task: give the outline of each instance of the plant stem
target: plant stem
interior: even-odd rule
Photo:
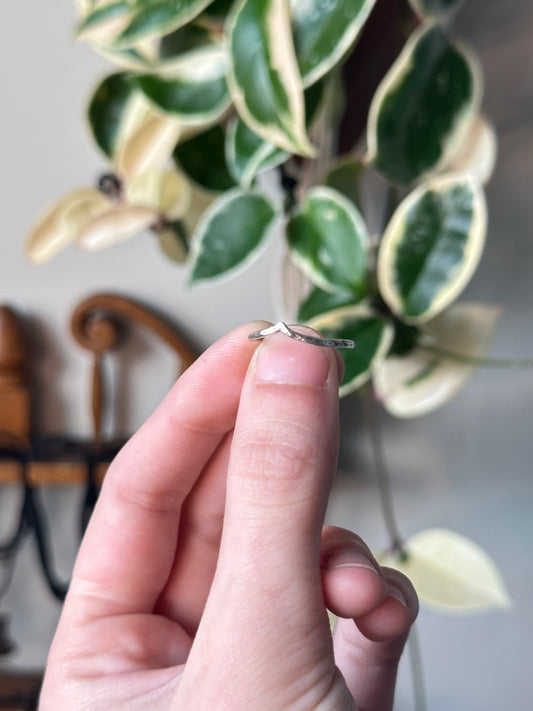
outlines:
[[[414,696],[414,707],[416,711],[427,711],[427,698],[425,686],[421,651],[416,621],[411,628],[408,639],[407,644],[410,659]]]
[[[365,416],[370,433],[376,473],[381,504],[390,542],[390,551],[402,555],[406,554],[394,511],[390,474],[387,465],[384,452],[381,424],[378,411],[371,388],[368,386],[364,388],[362,397]],[[412,679],[414,694],[414,711],[427,711],[427,703],[420,646],[415,624],[410,631],[407,644],[410,658]]]
[[[372,447],[377,480],[383,514],[390,541],[391,550],[404,554],[403,541],[396,520],[393,503],[390,476],[384,453],[381,425],[375,401],[370,387],[365,387],[362,397],[365,415],[370,433]]]
[[[7,561],[5,565],[5,571],[2,571],[2,575],[0,578],[0,601],[7,591],[9,587],[14,573],[15,563],[15,554],[12,559]],[[3,562],[0,562],[0,568],[3,564]]]
[[[491,358],[479,357],[450,351],[440,346],[424,342],[417,343],[417,347],[434,354],[439,357],[457,362],[462,364],[483,367],[509,369],[529,369],[533,368],[533,358],[522,359],[506,358]]]

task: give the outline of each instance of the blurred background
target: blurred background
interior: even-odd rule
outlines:
[[[104,167],[88,136],[84,115],[89,93],[110,67],[86,46],[72,41],[75,18],[73,0],[57,0],[53,3],[21,0],[4,8],[0,47],[2,110],[0,138],[0,303],[7,303],[35,325],[39,347],[37,363],[39,433],[59,432],[90,437],[89,387],[90,362],[68,334],[71,311],[82,298],[98,291],[114,291],[144,301],[175,321],[198,349],[202,349],[243,320],[277,318],[273,283],[281,254],[276,240],[252,267],[232,280],[213,287],[187,288],[185,269],[168,262],[148,235],[97,254],[68,249],[49,264],[35,268],[24,259],[23,247],[28,228],[45,206],[69,189],[91,185]],[[479,369],[462,392],[440,411],[420,419],[400,421],[384,415],[385,443],[399,523],[405,538],[428,527],[448,527],[473,539],[491,555],[501,571],[514,604],[511,610],[454,617],[423,608],[418,625],[429,709],[481,711],[533,708],[533,687],[530,680],[533,578],[531,558],[533,494],[533,371]],[[472,45],[482,60],[485,78],[484,112],[496,126],[499,142],[498,166],[487,191],[490,230],[482,263],[463,298],[499,304],[503,309],[490,355],[533,358],[532,306],[533,239],[533,7],[530,0],[466,0],[454,21],[455,35]],[[342,443],[339,469],[327,521],[357,530],[376,551],[387,545],[368,442],[356,396],[342,402]],[[0,659],[0,670],[42,670],[60,610],[40,575],[32,539],[19,556],[9,590],[0,601],[0,614],[8,615],[16,650]],[[159,402],[175,377],[175,361],[165,347],[142,332],[134,333],[127,348],[127,401],[121,404],[117,424],[121,433],[132,432]],[[76,553],[80,491],[60,486],[42,494],[50,522],[55,565],[62,578],[67,579]],[[16,487],[0,486],[0,542],[13,527],[19,503]],[[414,708],[408,658],[402,664],[396,706],[398,711]]]

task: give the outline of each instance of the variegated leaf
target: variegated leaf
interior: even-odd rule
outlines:
[[[133,46],[124,48],[117,48],[112,42],[120,32],[127,24],[134,9],[134,0],[99,0],[101,1],[82,3],[80,7],[81,21],[78,38],[89,42],[94,51],[108,61],[125,71],[145,71],[156,63],[157,57],[155,43],[150,40],[141,40]]]
[[[339,390],[340,395],[344,396],[356,390],[370,378],[374,369],[386,355],[391,345],[393,338],[393,329],[390,323],[378,313],[362,305],[357,305],[338,308],[308,321],[308,325],[319,331],[326,338],[350,339],[355,341],[355,348],[339,350],[345,365],[345,375]]]
[[[143,40],[168,34],[191,21],[195,17],[213,1],[211,0],[151,0],[151,2],[139,2],[134,6],[136,10],[128,24],[116,40],[116,46],[121,47],[130,47]]]
[[[315,287],[300,305],[297,317],[298,322],[306,322],[313,318],[324,314],[341,307],[356,305],[361,301],[361,296],[351,293],[338,292],[334,293],[324,291],[317,287]]]
[[[294,209],[287,225],[287,239],[292,258],[307,275],[312,282],[326,291],[363,293],[366,285],[367,255],[368,236],[365,224],[356,206],[335,190],[321,186],[312,189],[307,193],[301,205]]]
[[[284,163],[291,155],[269,142],[264,140],[251,130],[239,117],[235,117],[228,125],[226,136],[226,144],[225,149],[227,162],[233,176],[244,188],[250,187],[254,179],[260,172]]]
[[[415,345],[404,354],[390,355],[379,365],[374,375],[374,386],[377,397],[391,414],[401,418],[409,418],[424,415],[445,404],[464,386],[474,369],[474,365],[445,357],[439,349],[472,358],[483,356],[491,338],[499,313],[499,309],[485,304],[457,303],[424,326],[424,330],[416,339],[422,343],[432,344],[434,348]]]
[[[101,46],[109,46],[113,41],[123,30],[129,22],[133,11],[132,4],[126,0],[118,0],[101,6],[89,12],[80,23],[77,30],[77,38],[84,41]]]
[[[313,155],[314,151],[306,134],[303,88],[294,51],[288,4],[286,0],[241,0],[229,22],[230,69],[228,77],[232,96],[239,114],[252,130],[267,141],[287,151],[304,155]]]
[[[138,92],[134,89],[129,81],[130,75],[122,72],[113,74],[107,77],[99,84],[90,101],[88,109],[89,126],[97,144],[107,157],[112,157],[120,140],[124,138],[130,115],[137,113]]]
[[[70,244],[74,242],[80,230],[87,222],[108,209],[111,205],[109,198],[99,191],[94,189],[81,189],[69,193],[52,205],[38,220],[29,233],[26,243],[26,253],[29,259],[36,263],[43,263],[48,261]]]
[[[380,558],[380,563],[397,569],[407,575],[413,584],[421,601],[438,609],[449,612],[467,613],[495,608],[507,608],[512,604],[501,575],[496,566],[487,553],[471,540],[453,531],[444,529],[428,529],[417,534],[407,541],[405,546],[407,558],[391,555]]]
[[[92,49],[99,55],[107,61],[115,65],[122,70],[130,72],[146,72],[152,69],[156,63],[154,53],[151,48],[139,47],[124,49],[118,49],[107,47],[103,47],[96,45],[92,45]]]
[[[250,187],[257,175],[262,172],[282,164],[288,160],[291,154],[281,149],[254,133],[240,117],[236,116],[228,125],[226,147],[226,159],[231,173],[244,189]],[[312,126],[324,99],[324,88],[321,81],[313,86],[304,93],[304,100],[307,125]]]
[[[226,83],[227,57],[225,50],[219,46],[211,46],[193,51],[176,60],[159,67],[157,75],[138,75],[132,81],[145,95],[152,102],[161,110],[179,119],[183,126],[202,126],[211,124],[222,116],[230,106],[231,100]]]
[[[377,268],[378,285],[382,296],[392,311],[404,321],[411,323],[422,323],[437,315],[455,299],[467,284],[476,268],[483,250],[486,228],[486,210],[483,192],[477,183],[469,177],[454,174],[437,177],[421,185],[400,204],[387,227],[379,250]]]
[[[257,256],[271,228],[276,216],[276,209],[267,197],[258,193],[235,189],[225,193],[208,208],[199,223],[194,238],[191,253],[191,283],[196,284],[203,281],[213,281],[233,274]]]
[[[478,63],[471,52],[450,42],[444,30],[438,25],[421,25],[411,37],[400,55],[381,83],[372,101],[367,127],[368,161],[391,182],[407,185],[444,166],[464,139],[479,109],[482,91],[481,75]]]
[[[328,2],[321,0],[290,0],[293,33],[297,58],[304,86],[310,86],[326,74],[343,58],[355,42],[375,3],[375,0],[332,0]]]

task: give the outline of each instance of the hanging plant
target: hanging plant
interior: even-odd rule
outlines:
[[[168,257],[186,264],[191,285],[227,279],[257,259],[277,225],[284,233],[288,255],[307,280],[307,292],[294,315],[329,337],[354,339],[357,348],[341,352],[347,368],[340,395],[351,393],[372,381],[375,396],[391,414],[403,418],[421,416],[443,405],[463,386],[489,344],[499,311],[494,306],[457,301],[477,269],[485,244],[487,217],[483,185],[490,179],[496,156],[496,137],[489,122],[481,113],[483,76],[474,52],[455,40],[447,28],[458,0],[408,0],[414,14],[397,22],[405,29],[405,46],[376,84],[366,121],[366,136],[340,157],[336,139],[351,116],[345,117],[346,97],[357,92],[345,71],[374,8],[375,0],[165,0],[80,0],[77,35],[120,69],[101,81],[90,99],[88,116],[91,133],[108,166],[97,188],[82,188],[61,198],[38,221],[27,239],[27,255],[35,262],[44,263],[70,244],[95,251],[152,230]],[[441,607],[465,610],[508,605],[508,597],[494,566],[474,544],[448,531],[426,531],[404,544],[388,514],[391,549],[385,561],[410,574],[422,599]],[[372,235],[367,225],[362,187],[371,173],[380,175],[388,206],[380,234]],[[265,191],[261,175],[270,169],[279,174],[279,198]],[[461,555],[461,567],[454,571],[452,561]]]

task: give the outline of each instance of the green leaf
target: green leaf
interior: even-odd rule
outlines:
[[[393,330],[391,325],[377,313],[363,306],[346,306],[309,320],[308,325],[317,330],[326,338],[338,338],[355,340],[355,348],[339,350],[345,365],[345,375],[339,391],[342,397],[356,390],[370,378],[375,367],[387,354],[393,339]]]
[[[346,197],[359,208],[360,204],[359,184],[363,167],[360,161],[353,158],[341,158],[331,166],[324,180],[325,185],[338,191]]]
[[[244,189],[250,187],[258,173],[273,168],[289,160],[290,154],[260,137],[253,131],[237,116],[229,123],[227,132],[226,151],[227,162],[231,173]],[[305,92],[304,96],[307,120],[309,126],[315,117],[323,97],[324,91],[323,83],[319,82]]]
[[[486,229],[486,210],[483,192],[479,185],[468,176],[447,175],[438,177],[420,186],[399,205],[386,230],[379,251],[377,269],[378,284],[381,294],[391,310],[403,320],[410,323],[422,323],[437,315],[457,297],[469,281],[477,266],[483,249]]]
[[[134,97],[135,90],[130,82],[130,77],[128,73],[121,72],[109,76],[103,80],[94,93],[90,101],[88,112],[89,126],[96,142],[106,156],[112,157],[118,142]]]
[[[472,358],[482,357],[489,345],[500,310],[487,304],[457,303],[424,326],[424,331],[417,334],[413,347],[403,353],[391,351],[374,374],[374,387],[378,397],[388,412],[397,417],[410,418],[424,415],[435,410],[450,400],[466,383],[474,370],[474,365],[449,358],[439,353],[440,349]]]
[[[420,334],[420,329],[419,327],[406,324],[396,319],[393,321],[394,333],[394,340],[389,352],[389,356],[403,356],[411,352],[417,345]]]
[[[228,125],[226,136],[226,157],[229,168],[235,179],[245,188],[250,187],[257,174],[266,169],[275,167],[283,163],[289,158],[290,154],[258,136],[239,117],[235,117]]]
[[[159,46],[158,55],[161,60],[168,60],[213,43],[211,34],[208,29],[194,24],[188,24],[163,37],[162,36]]]
[[[142,40],[167,34],[186,24],[200,13],[210,4],[213,0],[156,0],[149,3],[138,3],[139,8],[132,18],[130,22],[116,40],[116,44],[121,47],[132,46]]]
[[[139,75],[132,80],[152,103],[165,112],[178,117],[183,125],[205,125],[213,122],[225,113],[231,103],[225,80],[226,56],[223,48],[212,46],[194,51],[165,66],[164,76],[158,75]]]
[[[304,101],[306,122],[306,126],[308,130],[313,127],[315,120],[318,120],[323,104],[331,99],[331,92],[328,92],[329,86],[326,81],[318,81],[318,82],[309,87],[304,90]]]
[[[444,16],[457,9],[463,0],[408,0],[413,10],[421,19],[428,18],[439,18]]]
[[[311,292],[305,301],[300,305],[297,318],[298,322],[306,322],[315,317],[344,306],[354,305],[360,302],[362,298],[352,293],[344,293],[342,292],[332,293],[324,291],[316,286]]]
[[[226,193],[210,206],[201,219],[194,237],[192,255],[191,284],[218,279],[230,275],[256,257],[268,234],[276,216],[276,209],[267,197],[257,193],[236,189]]]
[[[482,90],[479,67],[471,53],[451,43],[439,25],[424,25],[413,34],[402,52],[378,88],[371,105],[367,129],[368,161],[388,179],[395,183],[407,185],[438,169],[445,164],[465,137],[479,108]]]
[[[264,139],[287,151],[304,155],[313,155],[314,150],[310,144],[306,133],[303,88],[296,60],[290,26],[290,16],[286,0],[241,0],[229,22],[229,40],[231,64],[228,80],[234,103],[240,115],[252,130]]]
[[[215,0],[205,9],[204,14],[209,17],[218,20],[226,18],[235,4],[235,0]]]
[[[328,2],[321,0],[291,0],[292,24],[297,58],[304,86],[309,86],[326,74],[340,61],[355,42],[375,3],[375,0],[332,0]]]
[[[225,154],[225,132],[221,126],[217,126],[185,142],[178,144],[174,152],[174,157],[181,167],[196,183],[209,190],[222,192],[231,188],[235,187],[235,182],[228,170]]]
[[[312,189],[307,193],[301,206],[296,208],[290,218],[287,227],[287,237],[291,256],[312,282],[326,291],[341,292],[351,291],[357,294],[364,292],[366,285],[367,253],[367,231],[363,220],[355,205],[333,189],[321,186]]]

